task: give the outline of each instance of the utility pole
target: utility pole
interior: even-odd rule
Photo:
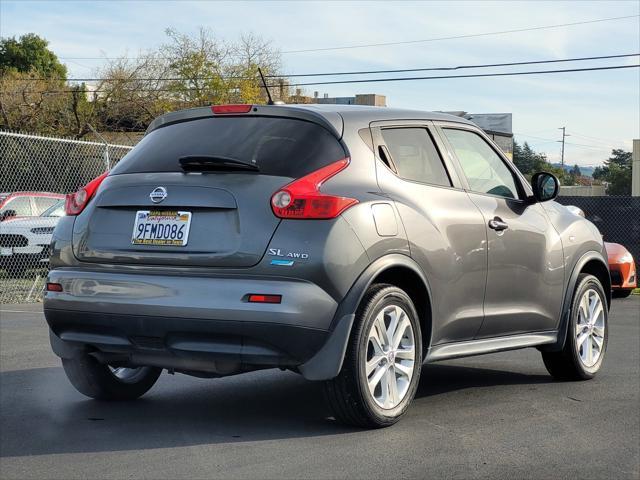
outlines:
[[[565,133],[566,127],[563,126],[563,127],[558,128],[563,131],[562,132],[562,137],[561,144],[562,142],[561,159],[561,164],[563,171],[564,169],[564,161],[565,141],[565,137],[570,136],[570,135]]]

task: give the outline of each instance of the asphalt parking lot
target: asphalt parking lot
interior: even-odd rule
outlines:
[[[67,381],[57,359],[49,350],[47,328],[39,305],[5,305],[0,307],[0,478],[366,478],[421,478],[439,476],[465,478],[640,478],[640,295],[614,301],[610,321],[610,340],[604,368],[594,381],[556,384],[547,373],[535,349],[445,362],[424,367],[418,394],[407,416],[393,428],[371,431],[347,429],[332,421],[323,402],[321,386],[288,372],[264,371],[212,381],[164,373],[157,385],[138,402],[112,404],[91,401],[78,394]]]

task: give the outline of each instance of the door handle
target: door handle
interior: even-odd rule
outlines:
[[[496,230],[498,232],[508,229],[508,224],[498,217],[495,217],[495,218],[489,221],[488,224],[489,228]]]

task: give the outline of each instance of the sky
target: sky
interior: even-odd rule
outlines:
[[[640,0],[623,1],[521,2],[389,2],[272,2],[150,1],[30,1],[0,0],[0,36],[18,36],[32,31],[50,41],[50,47],[68,67],[70,77],[89,77],[104,61],[104,57],[132,56],[166,42],[165,28],[172,27],[183,33],[195,33],[200,26],[212,29],[219,38],[233,41],[244,33],[257,33],[282,52],[283,72],[290,73],[415,68],[555,59],[619,54],[640,53]],[[358,93],[386,94],[388,106],[425,110],[464,111],[475,113],[513,113],[513,131],[518,142],[527,141],[535,150],[546,153],[551,162],[560,161],[560,127],[566,126],[565,164],[598,165],[609,156],[611,148],[631,149],[632,138],[640,138],[640,67],[617,70],[540,75],[337,85],[306,87],[308,95],[316,91],[334,96],[352,96]],[[630,18],[558,28],[386,46],[294,53],[290,50],[299,50],[430,39],[570,23],[623,16]],[[639,64],[639,56],[622,59],[500,69],[506,71]]]

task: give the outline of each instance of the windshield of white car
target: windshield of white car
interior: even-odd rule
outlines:
[[[50,207],[41,214],[42,217],[61,217],[65,215],[65,208],[64,210],[65,201],[61,200]]]

